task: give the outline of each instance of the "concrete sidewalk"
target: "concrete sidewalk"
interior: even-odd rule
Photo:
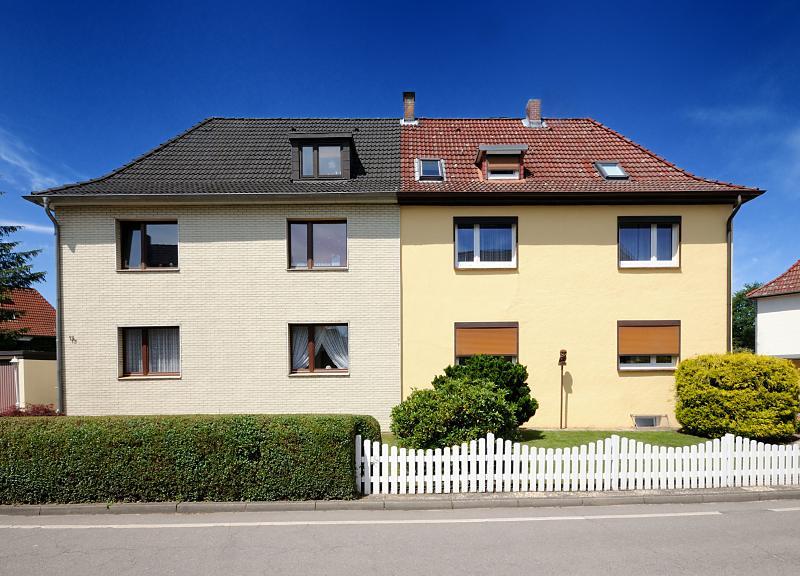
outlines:
[[[795,499],[800,500],[800,486],[784,487],[760,487],[681,490],[653,490],[600,492],[516,493],[478,493],[410,495],[373,495],[354,500],[235,502],[169,502],[14,505],[0,505],[0,515],[23,515],[30,516],[82,514],[139,514],[241,512],[338,510],[424,510],[517,507],[558,507],[642,504],[659,504],[757,501]]]

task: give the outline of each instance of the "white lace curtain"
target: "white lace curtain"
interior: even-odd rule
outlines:
[[[133,374],[142,372],[142,329],[123,329],[124,339],[124,363],[123,370],[125,374]]]
[[[308,341],[308,326],[293,326],[291,331],[292,353],[292,370],[305,369],[309,368]]]
[[[176,328],[149,328],[148,333],[149,369],[150,373],[180,373],[180,359],[179,330]]]
[[[317,351],[324,350],[333,362],[336,368],[340,369],[344,369],[348,368],[348,335],[346,326],[319,326],[315,328],[315,347]]]

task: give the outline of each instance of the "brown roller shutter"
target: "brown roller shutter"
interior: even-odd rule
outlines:
[[[480,327],[460,326],[456,325],[455,346],[456,356],[468,356],[482,354],[509,356],[518,356],[518,327],[514,326]]]
[[[680,323],[655,323],[651,324],[637,323],[619,323],[618,328],[618,341],[619,355],[680,355]]]
[[[520,162],[519,156],[511,155],[489,155],[487,158],[489,170],[519,170]]]

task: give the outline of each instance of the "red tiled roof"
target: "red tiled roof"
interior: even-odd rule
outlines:
[[[8,304],[0,304],[0,307],[25,312],[14,320],[3,324],[3,329],[20,330],[26,329],[25,336],[50,336],[55,337],[55,309],[36,289],[18,289],[12,291],[10,295],[12,303]]]
[[[752,291],[747,294],[748,298],[755,298],[795,293],[800,293],[800,259],[785,272],[776,278],[760,287]]]
[[[401,192],[440,192],[444,193],[495,192],[507,193],[522,192],[545,193],[684,193],[712,193],[751,198],[759,194],[760,190],[698,177],[678,167],[594,120],[586,118],[568,119],[546,119],[546,128],[527,128],[516,118],[476,119],[423,119],[416,125],[404,125],[401,131]],[[475,162],[479,144],[528,144],[528,149],[524,156],[525,179],[517,181],[484,181]],[[446,182],[415,181],[414,158],[441,158],[445,160]],[[629,175],[628,180],[604,180],[595,169],[594,161],[618,161]]]

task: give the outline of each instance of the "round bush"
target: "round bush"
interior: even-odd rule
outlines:
[[[747,353],[736,353],[723,355],[706,355],[682,361],[675,372],[676,386],[676,416],[686,432],[705,437],[718,437],[728,433],[759,440],[776,440],[788,438],[798,430],[797,414],[800,410],[800,372],[787,360]]]
[[[492,382],[497,389],[505,392],[506,399],[513,407],[517,424],[520,426],[526,423],[535,413],[538,407],[538,402],[531,395],[531,390],[527,383],[528,373],[525,366],[517,363],[513,363],[500,357],[487,355],[478,355],[464,359],[464,364],[449,366],[444,369],[444,376],[437,376],[433,381],[434,388],[450,379],[485,380]]]
[[[507,401],[503,392],[498,391],[493,383],[485,380],[441,379],[434,389],[415,390],[401,403],[393,408],[391,430],[397,437],[400,445],[411,448],[433,448],[450,446],[482,437],[489,432],[510,439],[515,433],[517,425],[513,406]]]

